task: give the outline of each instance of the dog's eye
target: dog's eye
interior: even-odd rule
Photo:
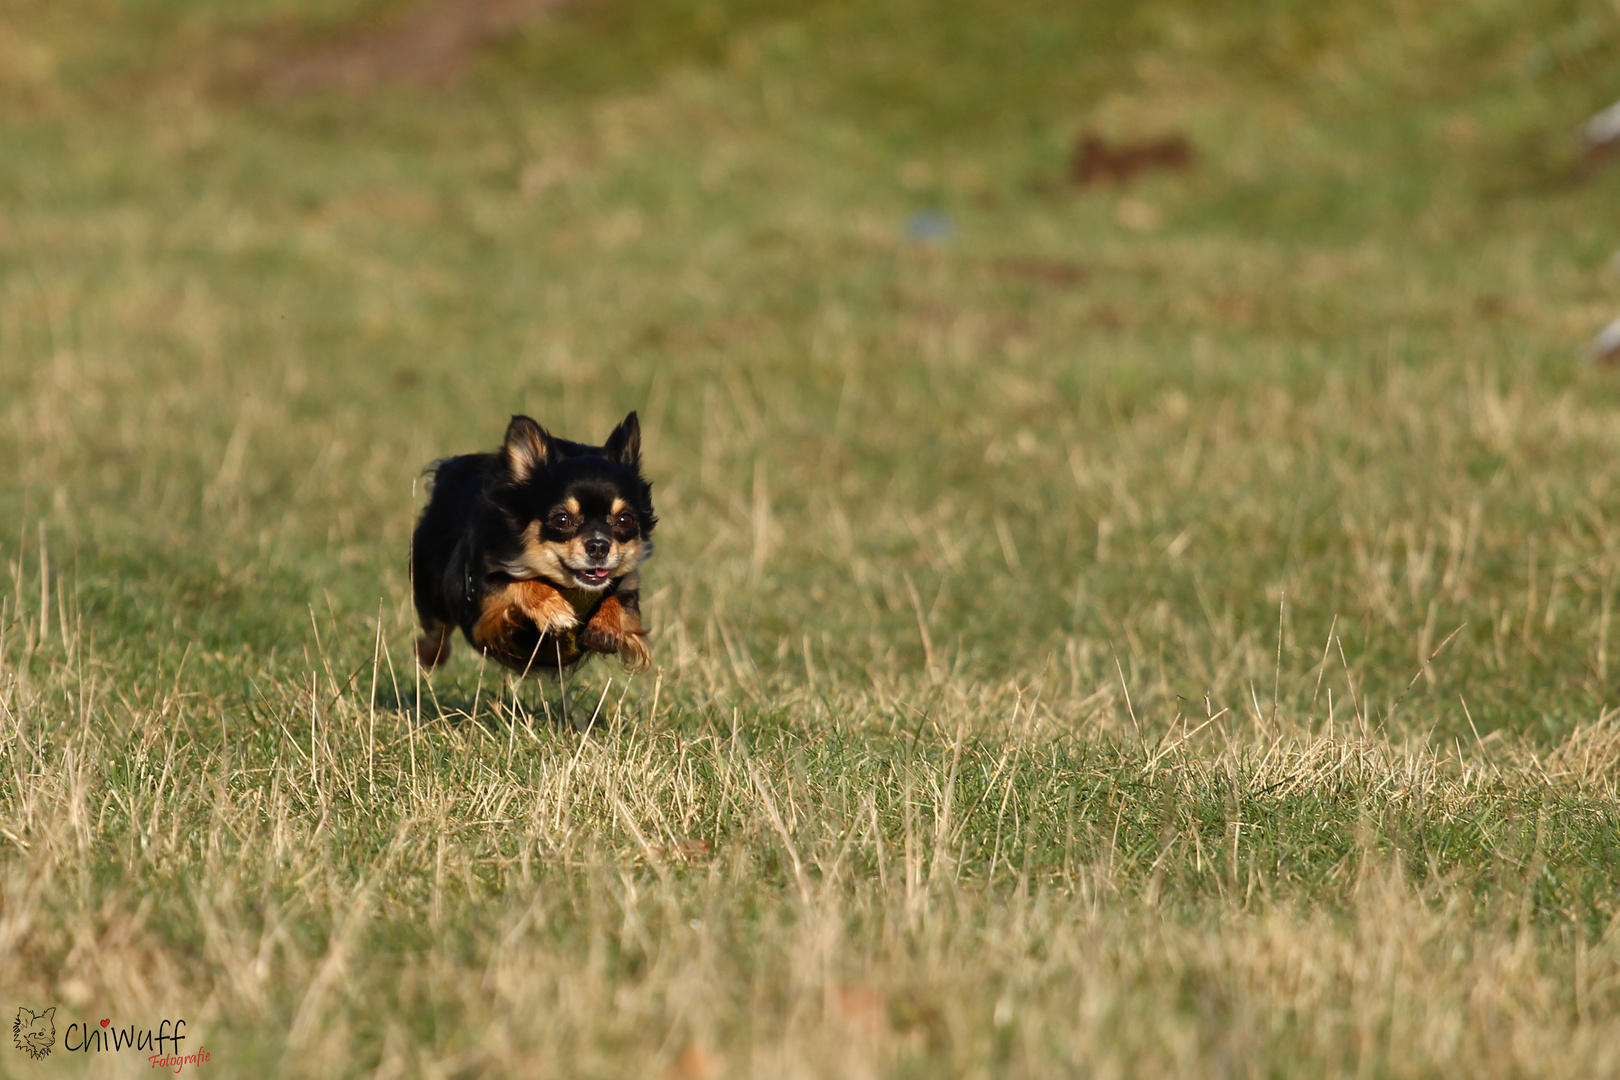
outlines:
[[[637,519],[634,513],[630,511],[623,511],[613,520],[613,532],[617,540],[625,541],[635,536],[637,529]]]
[[[570,531],[574,526],[573,518],[567,511],[559,509],[551,512],[547,520],[547,524],[550,529],[561,532]]]

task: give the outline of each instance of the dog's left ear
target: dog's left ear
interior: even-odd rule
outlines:
[[[604,446],[605,456],[611,461],[633,467],[639,467],[641,438],[638,417],[636,411],[631,411],[609,436]]]

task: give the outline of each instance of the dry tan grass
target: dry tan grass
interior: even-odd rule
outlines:
[[[1572,872],[1564,853],[1614,826],[1620,729],[1608,718],[1555,747],[1448,748],[1346,734],[1303,738],[1289,716],[1166,728],[1143,743],[1111,700],[1075,701],[1054,688],[913,677],[884,688],[776,691],[769,708],[793,721],[780,731],[733,725],[745,690],[731,666],[705,653],[629,698],[613,683],[574,700],[600,708],[573,718],[588,738],[534,716],[492,684],[474,722],[373,706],[372,680],[389,696],[387,665],[362,664],[356,679],[327,664],[271,688],[247,730],[206,731],[226,718],[175,687],[146,702],[129,702],[74,631],[31,641],[31,586],[10,598],[0,741],[10,773],[0,805],[6,843],[0,979],[19,1000],[62,1002],[65,1015],[185,1015],[225,1070],[267,1068],[288,1075],[449,1075],[888,1075],[914,1067],[972,1074],[1202,1075],[1271,1060],[1319,1074],[1601,1075],[1616,1067],[1620,960],[1613,934],[1546,922],[1540,879]]]

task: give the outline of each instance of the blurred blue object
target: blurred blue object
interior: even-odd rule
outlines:
[[[954,233],[954,227],[952,221],[944,212],[935,210],[926,210],[913,213],[906,222],[905,233],[907,239],[922,242],[940,243],[951,239]]]

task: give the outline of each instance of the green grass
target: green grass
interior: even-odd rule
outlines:
[[[1608,262],[1620,170],[1574,177],[1573,126],[1616,96],[1620,17],[1602,3],[1189,4],[581,2],[486,52],[455,86],[274,100],[253,89],[286,56],[404,11],[392,2],[24,0],[0,13],[0,896],[0,1011],[57,1006],[58,1049],[39,1064],[0,1046],[0,1076],[150,1070],[137,1056],[68,1053],[66,1024],[182,1018],[218,1073],[247,1076],[1596,1076],[1620,1071],[1620,644],[1612,627],[1619,558],[1620,387],[1579,350],[1620,305]],[[515,689],[466,653],[419,684],[404,566],[425,462],[493,444],[514,410],[578,438],[600,438],[628,408],[640,409],[661,526],[646,585],[657,672],[628,682],[613,666]],[[1195,170],[1087,192],[1061,182],[1080,128],[1126,137],[1183,132],[1199,151]],[[908,241],[905,222],[918,210],[949,214],[948,241]]]

